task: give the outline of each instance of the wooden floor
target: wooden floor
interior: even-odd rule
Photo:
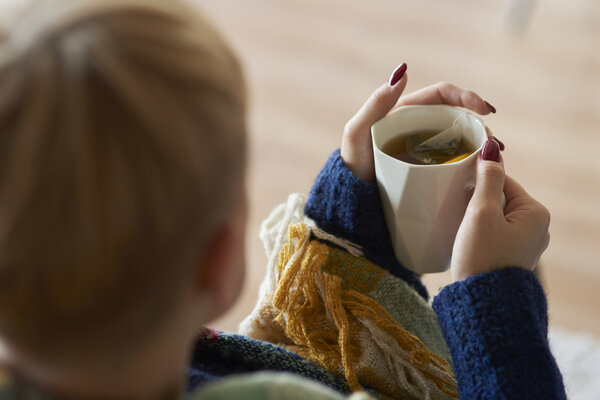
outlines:
[[[484,120],[506,144],[505,161],[508,173],[521,182],[528,191],[548,207],[552,213],[551,244],[542,261],[542,272],[549,297],[551,322],[562,327],[600,333],[600,2],[596,0],[548,0],[535,3],[531,16],[521,33],[508,29],[507,18],[510,1],[488,1],[464,0],[419,2],[404,0],[379,0],[373,3],[360,0],[218,0],[194,0],[220,25],[244,62],[251,92],[251,160],[249,182],[251,209],[248,231],[248,271],[245,289],[236,307],[212,326],[235,331],[238,322],[253,307],[266,260],[258,236],[259,224],[274,206],[284,201],[290,192],[308,192],[312,181],[331,151],[339,146],[342,127],[374,89],[383,82],[400,62],[408,63],[409,92],[442,79],[475,90],[499,110]],[[447,273],[424,277],[432,295],[449,279]]]

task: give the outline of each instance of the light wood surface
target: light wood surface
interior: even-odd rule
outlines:
[[[339,146],[342,127],[375,88],[386,81],[392,70],[401,62],[408,62],[409,92],[442,79],[476,91],[499,110],[484,120],[507,147],[504,156],[507,171],[552,212],[551,245],[542,260],[542,272],[549,298],[551,324],[600,334],[600,27],[600,2],[593,0],[548,0],[535,3],[531,18],[521,34],[510,33],[506,21],[509,2],[465,0],[416,2],[404,0],[381,0],[374,2],[354,0],[192,0],[217,22],[239,54],[245,66],[250,89],[251,162],[249,168],[250,213],[247,252],[248,268],[245,288],[235,309],[211,325],[226,330],[236,330],[237,323],[253,308],[266,261],[258,235],[260,222],[293,191],[307,193],[313,180],[331,151]],[[424,277],[432,296],[450,280],[447,273]]]

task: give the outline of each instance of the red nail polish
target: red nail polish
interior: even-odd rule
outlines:
[[[481,159],[486,161],[490,161],[499,162],[500,160],[500,150],[499,145],[496,141],[492,140],[487,140],[484,144],[481,153]]]
[[[493,136],[492,135],[493,140],[497,142],[500,148],[500,151],[504,151],[505,150],[505,146],[502,141],[500,141],[497,137]]]
[[[496,108],[488,102],[486,101],[484,101],[485,103],[488,107],[492,113],[496,113]]]
[[[405,63],[401,63],[395,70],[390,77],[388,85],[392,87],[403,77],[407,69],[407,64]]]

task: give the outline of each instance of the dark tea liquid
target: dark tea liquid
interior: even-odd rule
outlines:
[[[409,163],[419,165],[431,165],[440,164],[462,160],[472,153],[476,150],[475,146],[463,138],[459,146],[452,154],[441,157],[432,157],[438,159],[438,162],[427,163],[420,160],[411,155],[408,148],[408,138],[413,135],[419,135],[420,144],[441,132],[428,130],[426,131],[416,132],[406,135],[401,135],[388,140],[382,147],[382,151],[391,156],[399,160]],[[460,156],[464,156],[459,159],[455,159]]]

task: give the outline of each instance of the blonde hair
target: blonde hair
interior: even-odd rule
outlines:
[[[150,328],[168,313],[192,264],[185,256],[198,256],[215,226],[230,213],[241,195],[245,155],[245,88],[239,63],[219,33],[195,11],[176,1],[124,0],[59,0],[39,2],[18,17],[0,38],[0,335],[8,344],[33,352],[58,352],[101,328],[119,323],[119,330],[130,330],[133,335]]]

